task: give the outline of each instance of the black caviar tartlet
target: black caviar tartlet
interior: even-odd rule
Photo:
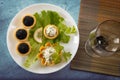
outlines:
[[[27,30],[23,28],[19,28],[15,29],[15,30],[14,34],[16,39],[19,41],[26,41],[28,38],[29,34],[28,30]]]
[[[22,25],[26,28],[33,28],[34,27],[36,23],[36,19],[33,15],[29,14],[28,14],[24,16],[23,15],[22,21]]]
[[[31,47],[29,43],[27,42],[19,42],[16,48],[17,52],[18,53],[23,56],[28,55],[30,53],[31,49]]]

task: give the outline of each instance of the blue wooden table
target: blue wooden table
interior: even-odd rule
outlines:
[[[26,71],[17,65],[13,60],[8,51],[6,41],[6,34],[8,26],[10,22],[15,15],[17,13],[22,9],[32,4],[39,3],[48,3],[52,4],[57,5],[63,8],[71,14],[74,19],[75,19],[76,23],[78,23],[79,10],[80,6],[80,0],[0,0],[0,35],[1,33],[0,38],[0,80],[32,80],[50,80],[48,79],[55,80],[53,79],[60,80],[92,80],[119,80],[120,78],[116,77],[110,76],[99,74],[87,72],[81,71],[72,70],[70,69],[70,65],[67,65],[66,67],[59,71],[51,74],[42,75],[40,74],[34,74],[30,72]]]

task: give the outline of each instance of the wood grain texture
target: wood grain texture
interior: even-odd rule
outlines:
[[[85,43],[88,37],[89,32],[92,30],[99,24],[103,21],[111,19],[118,21],[120,21],[120,0],[82,0],[81,2],[81,6],[79,19],[79,23],[78,25],[80,33],[80,42],[78,50],[76,55],[74,59],[72,60],[71,65],[71,69],[83,70],[88,71],[99,73],[107,74],[109,75],[120,76],[120,54],[112,55],[114,56],[106,57],[94,58],[87,55],[85,51]]]

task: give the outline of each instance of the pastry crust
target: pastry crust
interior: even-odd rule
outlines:
[[[44,29],[44,36],[49,39],[54,39],[58,36],[59,32],[57,27],[54,25],[47,25]],[[46,33],[46,29],[50,26],[51,26],[55,28],[56,29],[56,33],[54,37],[53,35],[52,37],[47,35]]]
[[[20,56],[24,56],[28,55],[31,51],[31,47],[29,43],[30,42],[19,42],[16,47],[16,50],[17,52]],[[26,43],[29,47],[29,51],[27,53],[23,54],[18,51],[18,48],[21,43]]]
[[[14,31],[14,38],[19,41],[22,42],[27,41],[27,40],[29,36],[29,31],[26,29],[19,27],[21,28],[16,28]],[[27,35],[25,39],[18,39],[16,36],[16,32],[20,29],[24,29],[27,33]]]
[[[22,18],[21,22],[23,27],[29,29],[34,27],[36,23],[36,19],[33,15],[29,14],[25,15],[22,17]],[[34,21],[32,25],[30,26],[28,26],[24,25],[23,21],[26,16],[28,16],[32,17]]]

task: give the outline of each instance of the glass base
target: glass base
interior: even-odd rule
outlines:
[[[85,50],[88,56],[93,57],[100,57],[100,56],[96,54],[94,50],[93,50],[89,44],[89,43],[88,39],[85,44]]]
[[[100,49],[102,50],[97,50],[97,48],[95,48],[93,49],[89,44],[89,40],[87,40],[85,44],[85,50],[88,55],[92,57],[106,57],[111,56],[115,53],[113,52],[108,52],[104,50]]]

